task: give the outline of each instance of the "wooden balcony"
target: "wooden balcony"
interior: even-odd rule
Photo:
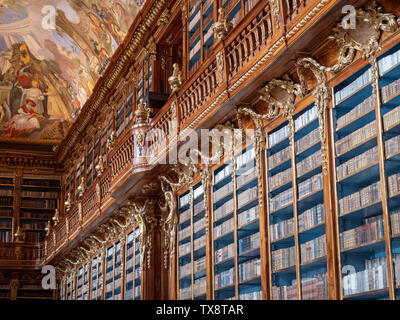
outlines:
[[[13,269],[36,269],[40,266],[44,256],[43,247],[39,244],[12,243],[2,243],[0,247],[0,267],[4,268]]]

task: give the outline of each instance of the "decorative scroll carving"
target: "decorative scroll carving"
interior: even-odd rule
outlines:
[[[228,17],[225,13],[224,9],[219,7],[218,12],[218,18],[216,22],[214,23],[213,28],[214,33],[217,39],[221,40],[222,39],[226,36],[229,31],[233,28],[233,24],[232,23],[228,21]]]

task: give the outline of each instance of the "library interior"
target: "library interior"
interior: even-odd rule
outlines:
[[[15,300],[400,300],[400,4],[395,0],[20,0],[2,2],[0,9],[0,299]]]

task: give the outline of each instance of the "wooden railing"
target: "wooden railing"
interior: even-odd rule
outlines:
[[[0,266],[5,266],[8,268],[33,267],[33,268],[38,267],[40,263],[44,256],[43,253],[43,247],[39,244],[12,243],[1,243],[0,248]]]

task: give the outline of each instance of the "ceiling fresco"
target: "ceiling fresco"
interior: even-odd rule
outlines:
[[[93,90],[96,82],[104,72],[113,54],[124,39],[131,24],[139,9],[135,0],[0,0],[0,139],[19,139],[29,141],[48,141],[61,140],[65,135]]]

